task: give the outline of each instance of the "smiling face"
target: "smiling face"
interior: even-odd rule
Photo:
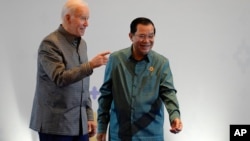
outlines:
[[[133,56],[136,60],[140,60],[144,58],[144,56],[148,54],[148,53],[152,48],[154,43],[154,39],[155,33],[154,26],[151,24],[138,24],[136,27],[136,32],[134,33],[130,33],[129,36],[132,42],[133,50]]]
[[[74,35],[79,37],[84,35],[86,27],[88,26],[89,12],[89,8],[87,6],[83,5],[79,5],[75,10],[73,10],[67,14],[65,15],[65,19],[63,25],[66,30],[70,33]]]

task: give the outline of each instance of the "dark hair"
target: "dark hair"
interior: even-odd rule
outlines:
[[[130,33],[134,34],[137,30],[137,25],[140,24],[147,25],[152,24],[154,28],[154,33],[155,35],[156,31],[154,24],[150,19],[143,17],[139,17],[135,19],[131,22],[130,27]]]

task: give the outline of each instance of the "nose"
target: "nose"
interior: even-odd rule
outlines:
[[[86,28],[89,24],[88,19],[85,19],[83,23],[83,24]]]

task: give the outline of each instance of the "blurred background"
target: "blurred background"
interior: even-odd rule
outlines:
[[[128,0],[124,1],[112,0],[85,0],[89,3],[90,11],[90,15],[89,26],[83,37],[87,42],[89,58],[93,57],[98,53],[108,50],[112,52],[127,47],[131,45],[128,35],[130,22],[136,17],[143,16],[150,18],[154,23],[156,27],[156,35],[155,44],[153,49],[165,56],[169,59],[180,104],[183,123],[184,127],[181,133],[174,135],[169,132],[169,124],[167,112],[165,123],[165,140],[178,141],[229,141],[229,124],[250,124],[249,102],[250,98],[250,91],[249,87],[250,81],[250,0],[160,0],[156,1],[150,0]],[[42,0],[44,1],[30,0],[21,1],[15,0],[3,0],[0,9],[1,24],[0,29],[0,45],[1,49],[0,54],[1,67],[0,74],[0,141],[38,141],[37,133],[29,128],[29,122],[35,87],[36,79],[36,68],[37,50],[40,43],[43,38],[52,31],[56,30],[61,22],[60,16],[62,7],[66,0]],[[93,102],[93,107],[96,113],[97,105],[98,92],[103,80],[105,66],[96,69],[91,77],[91,82],[90,89]]]

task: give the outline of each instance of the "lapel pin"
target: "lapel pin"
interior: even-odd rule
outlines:
[[[149,71],[152,72],[153,72],[154,68],[151,66],[150,68],[149,66]]]

